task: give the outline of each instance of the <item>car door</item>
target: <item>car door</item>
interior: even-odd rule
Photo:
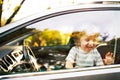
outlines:
[[[111,80],[116,79],[114,80],[119,80],[120,67],[119,63],[120,63],[119,45],[119,41],[120,33],[119,28],[120,22],[119,24],[120,16],[120,5],[100,5],[96,4],[98,5],[81,5],[66,7],[58,9],[51,10],[46,12],[42,12],[29,17],[12,23],[5,26],[0,29],[0,71],[1,77],[0,77],[2,80],[6,80],[33,79],[51,79],[66,80],[70,79],[81,80],[90,80],[88,79],[95,80],[104,80],[108,79]],[[115,62],[111,65],[100,66],[96,66],[84,68],[72,69],[66,69],[65,66],[65,61],[67,54],[68,56],[69,51],[74,45],[74,43],[71,38],[72,38],[72,34],[80,31],[84,29],[87,28],[89,33],[93,30],[97,31],[100,33],[99,40],[98,49],[103,59],[104,57],[104,53],[110,51],[114,53]],[[39,69],[41,65],[42,67],[43,68]],[[95,28],[91,27],[95,25]],[[108,48],[106,50],[104,46]],[[77,35],[76,33],[74,36]]]

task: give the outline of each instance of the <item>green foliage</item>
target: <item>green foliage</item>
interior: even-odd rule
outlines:
[[[40,31],[40,32],[32,36],[31,36],[28,38],[27,39],[28,42],[26,43],[30,43],[27,45],[34,46],[49,46],[62,45],[66,45],[68,43],[70,35],[69,34],[65,34],[56,30],[52,30],[46,29],[44,31]]]

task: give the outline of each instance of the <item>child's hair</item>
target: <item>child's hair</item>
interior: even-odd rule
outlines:
[[[80,31],[72,33],[72,37],[74,41],[75,42],[80,41],[81,37],[82,37],[86,35],[87,35],[92,38],[98,38],[99,34],[100,33],[89,34],[91,35],[87,34],[88,33],[84,31],[78,32]]]
[[[76,31],[72,33],[71,36],[70,41],[71,39],[70,45],[73,46],[76,44],[74,43],[79,41],[80,43],[81,37],[82,37],[86,35],[90,37],[91,38],[96,39],[94,38],[98,39],[99,35],[100,35],[98,27],[95,26],[90,24],[82,24],[84,25],[80,25],[79,29],[75,30]],[[75,29],[76,29],[76,28],[75,27]]]

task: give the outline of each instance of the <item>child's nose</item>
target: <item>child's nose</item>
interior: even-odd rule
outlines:
[[[90,39],[89,43],[91,46],[95,45],[93,41],[91,40]]]

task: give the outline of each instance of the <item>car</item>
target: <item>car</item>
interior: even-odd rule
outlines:
[[[0,28],[0,79],[3,80],[25,80],[30,79],[28,80],[39,79],[46,80],[50,79],[55,80],[73,80],[71,79],[78,80],[119,80],[120,78],[120,45],[119,47],[120,41],[120,33],[119,28],[120,22],[119,24],[120,18],[120,4],[107,4],[103,3],[101,4],[84,4],[73,5],[55,9],[48,10],[44,12],[41,12],[25,18],[16,21],[4,26]],[[105,53],[110,51],[114,53],[114,64],[99,66],[80,68],[66,69],[65,66],[65,59],[74,43],[72,40],[72,35],[76,36],[78,32],[84,28],[88,28],[90,30],[88,31],[96,30],[94,31],[99,31],[100,35],[99,38],[100,40],[98,45],[97,48],[103,59],[105,56],[104,52]],[[91,26],[95,26],[95,28],[93,27]]]

